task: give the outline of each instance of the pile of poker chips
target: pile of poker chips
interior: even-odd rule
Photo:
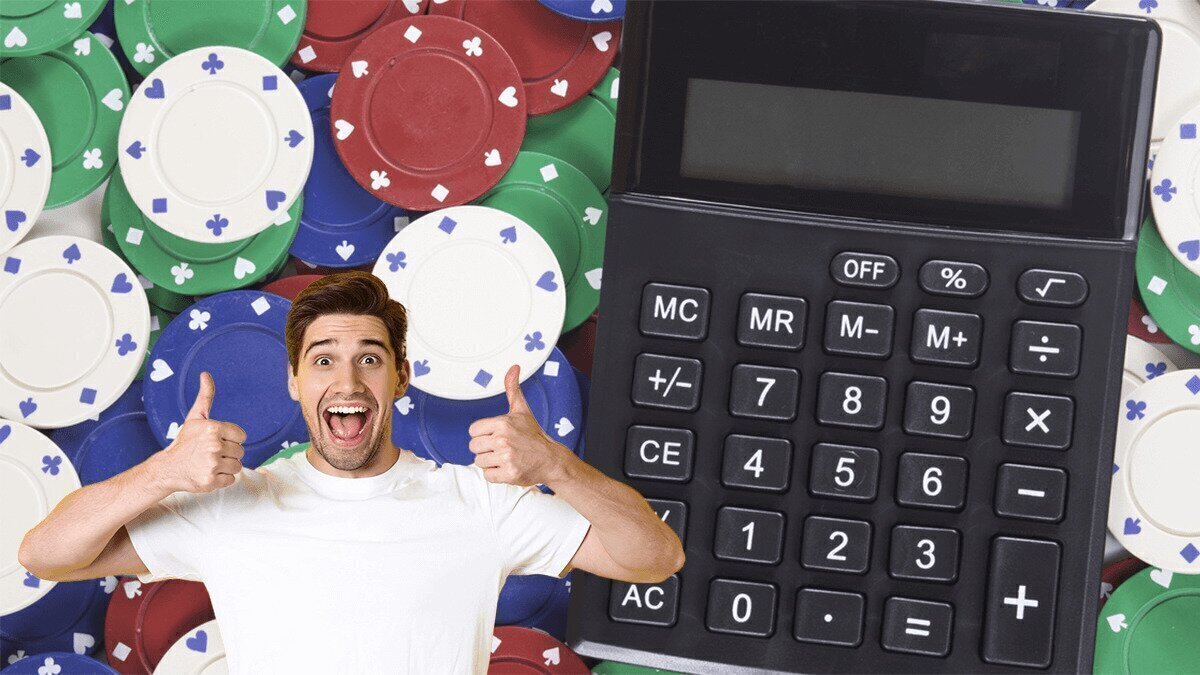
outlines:
[[[375,272],[410,312],[409,354],[415,376],[408,394],[394,404],[393,442],[435,462],[470,463],[466,429],[471,421],[506,411],[502,377],[509,363],[521,363],[521,386],[545,431],[581,457],[598,305],[615,121],[623,0],[271,0],[265,17],[256,5],[195,0],[80,0],[17,10],[0,5],[0,130],[9,170],[0,175],[0,453],[21,475],[0,474],[7,518],[28,501],[13,529],[26,531],[71,490],[124,472],[171,442],[183,418],[176,401],[194,395],[202,369],[213,373],[221,393],[212,414],[248,429],[245,465],[251,469],[307,447],[307,430],[285,387],[283,323],[292,298],[316,278],[349,268]],[[16,564],[17,541],[5,542],[8,574],[0,582],[0,667],[6,672],[195,672],[222,659],[219,633],[203,584],[176,580],[145,584],[132,577],[58,583],[37,579]],[[546,672],[577,672],[584,663],[563,644],[570,579],[510,576],[500,596],[493,662],[535,665]]]

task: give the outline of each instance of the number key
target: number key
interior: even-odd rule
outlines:
[[[871,501],[876,497],[879,465],[879,452],[872,448],[825,443],[819,443],[813,447],[810,473],[809,490],[812,495],[861,501]]]
[[[821,374],[819,385],[817,419],[820,424],[855,428],[882,429],[886,408],[886,397],[887,381],[880,377],[831,372]]]
[[[966,439],[972,434],[975,393],[972,387],[915,381],[908,385],[905,407],[904,424],[905,432],[912,435]]]
[[[722,507],[717,512],[714,556],[720,559],[770,564],[777,564],[782,558],[785,518],[783,513],[736,507]]]
[[[790,481],[792,454],[792,445],[789,440],[736,434],[731,434],[725,439],[721,480],[726,487],[731,487],[778,492],[786,491]]]
[[[959,552],[959,532],[949,529],[898,525],[892,529],[889,574],[895,578],[947,582],[954,582],[957,577]]]
[[[794,369],[744,364],[739,364],[734,367],[731,378],[730,413],[735,416],[784,421],[792,421],[796,416],[800,382],[800,372]]]
[[[861,521],[815,516],[810,516],[805,520],[801,550],[801,565],[806,568],[860,574],[868,570],[871,538],[871,523]]]
[[[958,457],[917,453],[906,453],[900,456],[897,478],[896,500],[900,505],[934,509],[957,510],[963,508],[967,481],[967,463],[965,459]]]

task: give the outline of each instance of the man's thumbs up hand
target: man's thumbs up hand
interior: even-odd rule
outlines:
[[[189,411],[177,436],[170,446],[154,456],[161,480],[173,491],[205,493],[232,485],[242,469],[243,447],[246,437],[245,431],[236,424],[211,420],[210,415],[216,393],[213,379],[209,373],[203,372],[200,377],[199,390],[193,405]]]
[[[539,425],[519,385],[520,367],[514,364],[507,372],[504,383],[510,411],[505,415],[477,420],[469,426],[470,441],[469,448],[475,455],[474,464],[482,468],[485,478],[490,482],[526,486],[540,484],[549,484],[560,476],[568,463],[576,458],[566,447],[550,438]]]

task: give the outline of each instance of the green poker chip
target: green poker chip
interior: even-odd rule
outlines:
[[[582,324],[597,308],[599,301],[608,205],[595,186],[581,171],[563,160],[544,154],[522,150],[500,182],[473,203],[498,209],[520,218],[543,237],[555,255],[566,281],[566,307],[562,333],[567,332]]]
[[[3,0],[0,4],[0,57],[21,57],[37,55],[54,50],[81,36],[102,12],[107,0]]]
[[[1168,337],[1181,346],[1200,354],[1200,278],[1175,258],[1165,244],[1152,217],[1147,217],[1141,227],[1136,258],[1136,273],[1142,299],[1149,314]]]
[[[155,284],[139,272],[138,279],[145,291],[152,310],[157,308],[171,315],[177,314],[192,305],[196,301],[189,296],[178,294]],[[110,197],[110,190],[106,190],[101,209],[101,232],[103,245],[128,263],[117,241],[111,219],[109,215]]]
[[[683,675],[674,671],[658,669],[650,667],[623,663],[612,661],[604,661],[597,664],[591,670],[592,675],[651,675],[655,674],[666,675]]]
[[[1102,608],[1098,622],[1094,665],[1093,670],[1098,674],[1185,673],[1196,672],[1200,660],[1200,642],[1195,639],[1200,620],[1200,576],[1169,572],[1150,567],[1136,574],[1120,585]]]
[[[114,3],[114,19],[122,48],[133,67],[144,76],[175,55],[200,47],[217,46],[235,47],[254,52],[280,66],[287,62],[295,50],[303,31],[307,8],[307,0],[243,0],[215,3],[210,0],[122,0]]]
[[[600,192],[607,190],[611,182],[613,151],[615,132],[615,114],[599,99],[589,94],[567,108],[549,114],[531,117],[527,120],[526,134],[521,147],[522,151],[538,152],[562,159],[581,171],[588,177]]]
[[[249,286],[258,283],[276,271],[285,258],[298,230],[303,199],[299,197],[286,212],[282,212],[274,225],[247,239],[222,243],[204,243],[188,240],[168,232],[147,218],[135,203],[118,170],[111,180],[106,197],[114,236],[123,254],[131,265],[152,282],[179,294],[192,295],[208,295]]]
[[[610,68],[607,74],[596,86],[589,95],[605,104],[615,117],[617,108],[619,84],[619,70],[615,68]]]
[[[57,208],[79,200],[100,186],[117,164],[117,136],[123,113],[130,96],[130,88],[115,56],[90,33],[84,33],[82,37],[56,50],[34,56],[0,61],[0,79],[19,93],[35,111],[44,126],[49,141],[52,163],[52,176],[45,209]]]
[[[260,466],[265,466],[277,461],[287,459],[308,450],[311,444],[310,442],[303,442],[294,444],[276,453],[264,461]]]

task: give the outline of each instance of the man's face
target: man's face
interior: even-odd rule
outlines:
[[[313,448],[332,466],[343,471],[355,470],[369,463],[386,443],[390,443],[391,425],[390,405],[393,399],[403,395],[410,377],[407,360],[398,371],[385,324],[375,316],[332,314],[320,316],[305,331],[297,372],[289,375],[288,386],[291,397],[299,402],[310,433]]]

